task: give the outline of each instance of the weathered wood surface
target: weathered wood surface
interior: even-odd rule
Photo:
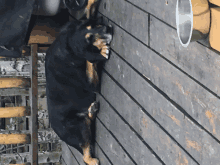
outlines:
[[[176,139],[178,143],[186,149],[199,163],[203,164],[210,162],[215,164],[218,158],[218,153],[220,153],[220,144],[209,134],[196,125],[186,116],[162,95],[158,92],[150,85],[139,75],[126,64],[121,60],[115,60],[113,54],[110,60],[114,60],[114,61],[115,68],[113,64],[111,68],[112,69],[108,68],[109,73],[114,77],[137,102],[159,123],[162,127]],[[119,96],[114,95],[112,88],[103,88],[103,91],[105,91],[105,95],[109,100],[111,95],[117,97]],[[214,151],[212,155],[208,155],[208,153]],[[106,75],[103,79],[107,79],[110,81]],[[120,65],[120,68],[116,67]]]
[[[50,128],[42,130],[38,130],[38,143],[51,143],[60,142],[60,139],[56,133]],[[4,136],[2,135],[20,134],[18,135],[23,134],[30,134],[30,131],[28,130],[1,130],[0,133],[0,135]]]
[[[70,146],[67,147],[70,149],[70,150],[73,156],[74,154],[75,158],[79,165],[85,165],[85,164],[83,160],[83,156],[79,151],[74,148]]]
[[[30,107],[27,107],[22,106],[18,107],[12,107],[4,108],[0,108],[0,114],[1,112],[0,116],[1,118],[5,118],[18,117],[29,116],[30,114]]]
[[[212,92],[216,95],[220,96],[220,85],[219,87],[220,79],[219,73],[220,59],[220,55],[215,52],[207,48],[196,42],[190,44],[187,48],[183,48],[180,44],[175,30],[171,28],[157,19],[151,16],[150,20],[151,24],[150,25],[150,46],[156,51],[166,58],[168,60],[188,74],[192,78],[196,80],[207,89]]]
[[[105,154],[97,143],[96,141],[95,146],[95,153],[96,157],[99,159],[100,164],[107,165],[113,165],[113,163],[111,161]]]
[[[220,99],[199,85],[183,73],[179,71],[172,65],[157,54],[149,48],[139,42],[134,38],[117,26],[111,22],[110,22],[114,27],[114,37],[112,43],[112,49],[117,53],[142,75],[145,77],[160,89],[164,96],[166,95],[185,110],[187,115],[189,115],[220,140],[220,130],[216,129],[216,128],[220,121],[220,114],[218,110],[220,106]],[[106,66],[111,67],[115,65],[113,60]],[[123,43],[123,47],[117,44],[118,42]]]
[[[70,149],[66,143],[62,141],[61,143],[62,147],[62,159],[64,159],[65,164],[68,165],[79,165],[78,161],[76,160],[75,155],[73,155]]]
[[[98,119],[102,121],[105,126],[115,137],[120,142],[123,147],[134,160],[136,164],[164,164],[162,160],[159,160],[155,157],[159,157],[154,153],[153,155],[151,152],[146,144],[147,143],[143,143],[143,139],[138,137],[136,133],[137,132],[132,131],[135,129],[130,129],[128,124],[123,121],[115,111],[103,100],[105,99],[99,99],[101,104],[100,111],[98,115]],[[140,116],[143,115],[144,117],[144,114],[138,114],[138,111],[134,116],[133,120],[137,121],[141,121]],[[127,108],[123,110],[127,115],[128,116],[131,110]],[[147,125],[147,120],[143,118],[142,120],[145,120],[144,124],[146,123]],[[131,104],[129,104],[132,106],[132,110],[135,107]],[[129,121],[129,117],[124,120]],[[122,92],[120,96],[123,96]],[[139,108],[137,106],[137,112]],[[139,117],[135,120],[136,118],[134,117]]]
[[[106,97],[110,102],[114,102],[114,104],[108,104],[104,98],[100,97],[98,99],[101,105],[100,107],[100,111],[98,115],[99,119],[104,123],[106,123],[106,125],[111,131],[115,131],[119,132],[121,137],[117,137],[117,139],[123,138],[131,141],[128,143],[123,143],[123,145],[133,148],[127,150],[139,155],[136,156],[141,156],[140,161],[143,160],[138,164],[144,164],[149,163],[151,159],[147,159],[147,155],[150,153],[145,151],[148,150],[147,146],[149,146],[162,161],[165,164],[169,164],[171,165],[177,162],[188,162],[193,165],[196,162],[188,156],[183,149],[180,148],[159,126],[149,117],[143,112],[142,108],[137,105],[132,99],[111,81],[110,80],[103,83],[103,85],[107,84],[112,86],[113,90],[117,92],[118,97],[112,96],[113,98]],[[129,136],[128,131],[133,133],[133,139],[127,138],[132,136]],[[141,144],[138,145],[137,141],[142,141]],[[105,95],[107,93],[102,93]],[[114,111],[112,106],[114,106]],[[123,137],[123,133],[125,134]],[[166,152],[163,151],[166,150]]]
[[[98,130],[96,133],[96,140],[99,145],[112,162],[114,164],[120,164],[133,165],[135,164],[128,155],[122,147],[117,141],[108,131],[103,125],[100,121],[101,120],[96,120],[96,129]]]
[[[28,78],[24,78],[20,77],[22,78],[0,78],[0,88],[20,88],[24,87],[22,88],[26,87],[24,88],[30,87],[30,79]]]

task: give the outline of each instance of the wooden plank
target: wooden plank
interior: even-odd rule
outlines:
[[[1,161],[2,165],[5,165],[10,163],[10,161],[15,160],[16,160],[16,163],[20,164],[21,162],[22,164],[25,158],[27,162],[30,162],[31,161],[31,157],[29,152],[25,152],[27,153],[19,153],[19,154],[21,157],[18,156],[18,154],[2,154],[1,157]],[[60,152],[43,152],[45,153],[40,153],[38,154],[39,158],[39,163],[49,163],[47,162],[54,163],[59,162],[62,153]],[[21,159],[22,156],[22,161]]]
[[[148,1],[142,0],[131,0],[127,1],[129,2],[136,6],[142,10],[143,10],[149,13],[155,17],[156,17],[165,22],[169,24],[174,27],[176,27],[176,20],[175,16],[176,6],[176,0],[163,0],[165,1],[157,0],[152,1],[150,0],[146,0]]]
[[[148,44],[148,15],[147,13],[140,10],[132,5],[126,1],[122,0],[118,0],[113,2],[112,0],[102,0],[100,3],[99,11],[117,24],[122,27],[128,32],[132,34],[145,43]],[[122,45],[124,44],[122,43],[121,43]]]
[[[98,115],[98,117],[103,123],[108,130],[112,132],[112,133],[117,139],[137,164],[155,164],[153,165],[160,164],[164,164],[164,163],[156,158],[149,150],[146,145],[144,145],[142,141],[137,136],[129,127],[107,104],[103,99],[99,99],[101,104],[100,109],[105,111],[101,111]],[[125,112],[128,109],[124,109]],[[128,115],[131,112],[127,112]]]
[[[22,88],[30,87],[30,79],[28,78],[21,78],[17,77],[19,78],[0,78],[0,88],[16,88],[21,87],[19,88],[24,87]]]
[[[27,107],[22,106],[18,107],[14,107],[0,108],[0,118],[7,118],[16,117],[29,116],[30,114],[30,107]]]
[[[30,148],[31,162],[32,165],[38,165],[38,136],[37,138],[38,132],[38,127],[37,129],[38,121],[37,115],[38,107],[38,87],[37,89],[38,83],[37,74],[38,70],[37,63],[37,55],[38,45],[36,44],[32,44],[31,47],[31,55],[30,59],[31,65],[30,69],[31,83],[31,87],[29,91],[30,93],[30,100],[31,112],[31,116],[29,122],[29,128],[31,132],[31,144]]]
[[[36,25],[33,29],[30,35],[30,37],[28,43],[29,44],[52,44],[54,40],[55,40],[58,33],[55,29],[56,28],[49,27],[45,25],[44,26],[40,25]]]
[[[126,154],[122,148],[114,138],[105,128],[100,122],[99,120],[96,120],[96,140],[98,144],[102,149],[104,152],[109,158],[112,162],[114,164],[121,164],[132,165],[134,164],[127,154]]]
[[[24,143],[29,144],[30,142],[30,134],[0,134],[0,144],[26,144]]]
[[[148,79],[155,85],[171,99],[179,105],[194,119],[217,138],[220,140],[220,130],[216,129],[218,124],[220,121],[220,114],[218,113],[220,105],[220,101],[219,98],[209,92],[176,68],[172,65],[143,44],[139,42],[134,38],[125,32],[120,28],[111,22],[113,26],[114,30],[114,36],[112,41],[111,48],[116,52],[141,74]],[[114,60],[110,60],[105,67],[109,70],[115,66]],[[117,43],[123,42],[123,47]]]
[[[114,165],[110,162],[109,158],[107,158],[107,157],[103,152],[97,143],[95,143],[95,154],[96,156],[99,160],[100,164],[110,165]]]
[[[62,141],[61,143],[62,147],[62,157],[64,160],[66,165],[79,165],[79,164],[76,159],[75,157],[76,156],[72,154],[72,153],[65,142]]]
[[[147,159],[146,157],[150,157],[145,150],[147,149],[146,142],[151,148],[165,164],[169,164],[171,165],[177,162],[183,163],[187,162],[192,165],[198,164],[193,160],[186,154],[184,150],[183,150],[156,124],[154,122],[150,117],[148,117],[134,101],[111,81],[106,84],[105,82],[103,85],[104,88],[107,84],[116,89],[117,89],[117,93],[118,97],[116,99],[112,98],[108,101],[114,101],[116,107],[118,107],[117,111],[121,116],[121,118],[117,115],[106,101],[100,96],[96,99],[100,101],[100,111],[98,116],[103,123],[105,123],[106,127],[115,132],[121,133],[119,139],[123,138],[131,141],[124,144],[131,148],[126,151],[132,150],[133,154],[135,154],[133,157],[141,156],[140,157],[141,164],[150,164],[151,159]],[[136,131],[133,135],[129,135],[129,127]],[[123,123],[122,118],[128,123]],[[140,137],[134,137],[137,133]],[[113,94],[112,97],[116,97]],[[136,141],[142,141],[141,143]],[[138,152],[138,156],[136,154]],[[136,139],[139,138],[139,140]]]
[[[151,48],[152,48],[185,72],[187,73],[187,75],[196,80],[203,85],[212,92],[220,97],[220,76],[219,69],[220,65],[219,60],[220,62],[220,56],[216,53],[205,47],[201,45],[196,42],[191,43],[187,48],[184,48],[180,45],[176,31],[168,26],[157,19],[151,16],[150,21],[151,21],[150,28],[151,33],[150,34],[150,44]]]
[[[195,160],[201,164],[216,164],[218,157],[217,155],[220,151],[220,144],[211,136],[206,132],[196,125],[178,109],[162,95],[156,90],[144,79],[134,71],[126,64],[120,60],[115,60],[114,63],[116,65],[110,66],[114,69],[109,70],[109,72],[126,90],[137,102],[140,105],[145,109],[147,113],[152,116],[157,123],[162,127],[191,155],[195,158]],[[102,88],[102,93],[104,93],[108,101],[110,96],[113,95],[117,98],[116,91],[113,92],[113,88]],[[110,77],[109,79],[108,76],[103,76],[103,81],[110,81]],[[214,154],[209,155],[210,151]],[[113,56],[111,56],[111,60],[113,60]],[[114,105],[112,101],[111,104]]]
[[[76,159],[79,164],[80,165],[85,165],[84,161],[83,160],[83,155],[77,150],[75,148],[68,145],[68,147],[70,150],[72,154],[73,155],[74,155]]]

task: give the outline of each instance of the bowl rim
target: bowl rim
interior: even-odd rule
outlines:
[[[180,42],[183,47],[187,47],[188,46],[190,42],[192,37],[193,27],[193,13],[191,0],[188,0],[190,5],[190,17],[191,27],[188,40],[185,44],[183,43],[180,37],[179,21],[179,10],[178,5],[179,7],[179,1],[180,1],[182,0],[177,0],[176,7],[176,23],[178,38]]]

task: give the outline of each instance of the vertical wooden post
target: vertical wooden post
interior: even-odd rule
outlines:
[[[31,132],[31,142],[30,149],[31,161],[31,165],[38,165],[38,139],[37,135],[38,130],[37,128],[38,120],[37,116],[38,106],[37,101],[38,103],[38,83],[37,78],[38,74],[37,59],[38,58],[37,55],[38,45],[36,44],[32,44],[31,47],[31,55],[30,59],[31,65],[30,69],[31,73],[30,74],[31,80],[30,97],[31,115],[29,122],[29,128]]]

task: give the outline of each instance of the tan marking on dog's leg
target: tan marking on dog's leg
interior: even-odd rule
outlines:
[[[89,165],[99,165],[99,160],[95,158],[92,158],[91,155],[90,148],[90,144],[86,144],[83,148],[82,146],[83,152],[83,158],[84,162],[88,164]]]
[[[97,68],[96,69],[97,65],[94,63],[90,63],[88,60],[86,63],[86,73],[90,83],[94,85],[96,88],[99,82],[99,78],[96,70]]]
[[[88,0],[88,3],[85,9],[87,19],[91,18],[90,17],[90,14],[94,14],[95,10],[97,5],[96,5],[98,1],[99,0]]]

